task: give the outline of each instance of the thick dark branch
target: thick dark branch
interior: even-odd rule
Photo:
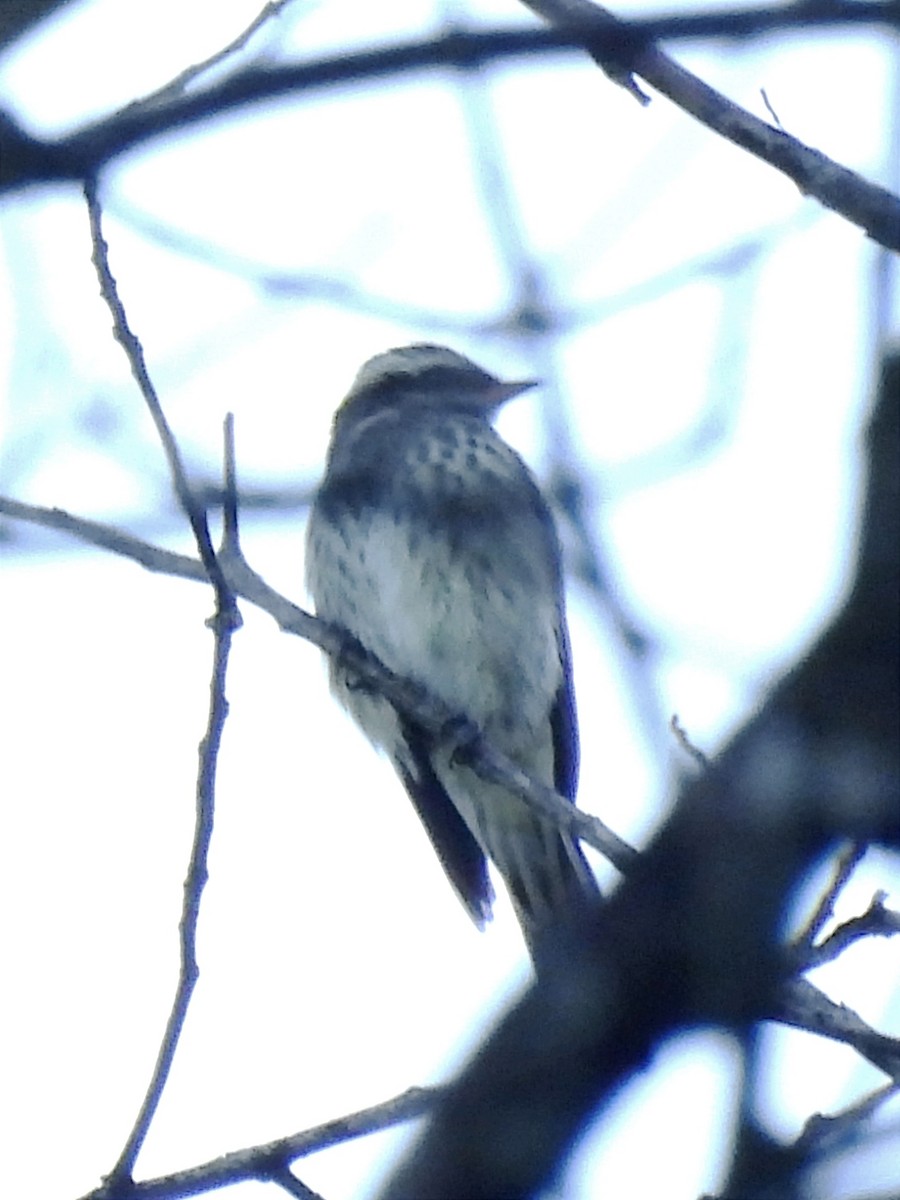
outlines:
[[[507,58],[588,46],[597,58],[620,65],[626,74],[634,72],[708,126],[787,174],[802,190],[859,225],[889,248],[900,249],[900,200],[736,106],[669,59],[653,44],[655,40],[708,36],[743,38],[778,29],[852,23],[900,25],[899,0],[875,4],[794,5],[766,10],[624,22],[585,0],[528,0],[532,7],[560,27],[548,30],[517,29],[482,32],[452,32],[432,40],[385,47],[287,67],[243,71],[208,89],[177,97],[170,103],[128,109],[55,143],[32,138],[7,115],[0,113],[0,192],[39,182],[90,179],[108,162],[151,139],[253,103],[292,94],[442,67],[460,68]]]
[[[485,1044],[435,1113],[421,1142],[382,1192],[383,1200],[437,1200],[462,1195],[469,1200],[525,1200],[547,1183],[590,1116],[602,1107],[665,1038],[694,1025],[713,1025],[740,1033],[775,1011],[788,967],[779,943],[785,905],[810,864],[837,842],[874,840],[900,848],[900,630],[896,603],[900,588],[900,544],[897,461],[900,432],[900,356],[889,361],[869,431],[869,484],[855,585],[846,606],[807,659],[776,688],[761,711],[699,778],[688,785],[669,821],[595,919],[590,943],[576,946],[538,980]],[[850,1023],[843,1032],[895,1074],[897,1043]]]
[[[623,21],[590,0],[523,0],[524,4],[560,30],[579,33],[583,45],[614,79],[645,101],[632,79],[635,74],[711,130],[776,168],[792,180],[804,195],[809,195],[858,226],[885,247],[900,252],[900,198],[870,182],[778,128],[749,113],[672,60],[643,29]],[[893,6],[882,14],[896,22],[898,15]],[[801,13],[810,12],[810,5],[796,6]]]
[[[68,0],[5,0],[0,5],[0,47],[5,48],[38,23],[68,2]]]

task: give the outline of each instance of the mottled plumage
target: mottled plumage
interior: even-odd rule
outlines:
[[[306,578],[319,616],[345,628],[396,673],[418,681],[450,708],[477,723],[494,745],[530,774],[574,800],[578,765],[577,733],[558,544],[552,518],[529,469],[489,424],[498,406],[530,384],[505,384],[454,352],[438,346],[417,345],[390,351],[365,363],[335,418],[325,476],[309,519]],[[454,888],[477,923],[489,918],[492,896],[484,855],[492,858],[507,885],[531,948],[544,927],[596,893],[593,878],[577,844],[501,788],[485,783],[454,760],[450,749],[435,749],[380,696],[358,685],[332,660],[332,688],[369,737],[391,756]]]

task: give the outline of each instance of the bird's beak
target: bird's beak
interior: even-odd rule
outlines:
[[[524,380],[520,381],[499,382],[491,390],[489,403],[494,412],[509,400],[527,390],[537,386],[540,381],[536,380]]]

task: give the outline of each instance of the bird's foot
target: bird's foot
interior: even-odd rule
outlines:
[[[450,718],[443,724],[440,739],[450,752],[450,765],[459,765],[467,762],[482,739],[482,732],[476,723],[466,716],[461,714]]]

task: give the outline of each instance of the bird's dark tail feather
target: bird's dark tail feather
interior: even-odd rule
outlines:
[[[452,761],[450,750],[431,756],[435,777],[485,855],[493,862],[505,882],[536,968],[542,971],[548,960],[544,945],[569,944],[600,901],[599,888],[577,840],[531,810],[524,801],[501,786],[481,780],[472,769]],[[565,936],[565,930],[571,930],[571,939]]]
[[[568,940],[565,935],[577,936],[578,929],[600,903],[601,893],[590,867],[576,839],[559,831],[554,825],[536,820],[525,835],[504,837],[494,859],[507,886],[535,968],[541,972],[549,968]]]

